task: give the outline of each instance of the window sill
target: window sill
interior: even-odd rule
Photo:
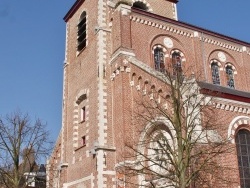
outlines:
[[[77,57],[86,49],[86,45],[84,48],[79,51],[77,49],[76,56]]]
[[[86,122],[86,120],[82,120],[84,121],[80,121],[79,124],[82,124]]]
[[[85,145],[87,144],[83,145],[75,149],[75,151],[77,151],[87,146]]]

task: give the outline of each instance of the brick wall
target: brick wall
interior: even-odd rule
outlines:
[[[117,187],[116,170],[119,165],[129,153],[125,153],[125,144],[128,140],[132,142],[140,138],[140,127],[136,127],[133,117],[135,110],[135,102],[140,99],[137,91],[142,91],[146,85],[148,94],[152,85],[156,90],[168,95],[168,89],[164,87],[154,68],[154,61],[153,50],[155,46],[163,46],[165,55],[164,60],[166,64],[171,62],[171,54],[177,50],[182,54],[183,68],[187,74],[195,74],[198,80],[212,83],[211,72],[211,61],[215,59],[221,62],[220,71],[221,85],[226,86],[225,65],[230,62],[234,67],[235,89],[243,91],[250,91],[248,83],[250,79],[249,74],[250,46],[246,43],[196,27],[176,21],[176,14],[175,5],[171,2],[150,0],[143,2],[150,8],[149,12],[138,10],[122,4],[116,7],[116,1],[97,0],[99,1],[77,0],[83,3],[78,7],[76,3],[69,12],[71,16],[67,17],[66,57],[64,71],[63,120],[62,130],[60,136],[61,140],[56,146],[51,158],[50,163],[54,164],[57,151],[61,152],[60,162],[69,164],[60,172],[60,186],[73,188],[82,187]],[[227,135],[229,127],[237,117],[249,117],[250,104],[246,103],[218,98],[214,105],[217,112],[217,116],[228,117],[224,122],[220,134]],[[77,52],[77,26],[80,15],[85,10],[87,14],[87,45],[81,52]],[[233,155],[220,160],[230,164],[237,169],[237,159],[234,151]],[[231,131],[233,136],[242,125],[248,128],[249,124],[248,120],[244,122],[238,122],[236,130]],[[81,123],[81,110],[85,106],[86,120]],[[238,170],[229,175],[238,180]],[[226,60],[220,60],[219,53],[225,54]],[[86,142],[83,146],[83,136]]]

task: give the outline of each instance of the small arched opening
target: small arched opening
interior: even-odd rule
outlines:
[[[146,4],[142,2],[138,1],[136,2],[134,2],[132,7],[143,10],[148,11],[148,8]]]

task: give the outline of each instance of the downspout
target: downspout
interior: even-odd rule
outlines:
[[[207,74],[206,63],[206,58],[205,53],[204,49],[205,51],[204,40],[204,34],[202,31],[201,36],[201,42],[202,56],[203,65],[205,77],[205,82],[207,82]]]
[[[62,127],[60,132],[61,136],[61,145],[60,150],[61,154],[61,158],[60,162],[63,163],[67,161],[65,161],[66,157],[66,152],[64,152],[66,148],[65,149],[64,143],[65,135],[67,140],[68,140],[68,129],[67,124],[65,124],[66,113],[67,103],[65,95],[67,94],[68,97],[68,80],[67,82],[68,76],[67,68],[68,66],[68,58],[67,60],[68,52],[68,31],[69,23],[66,23],[66,34],[65,39],[66,37],[65,44],[65,58],[63,66],[63,88],[62,105]],[[60,186],[60,183],[64,184],[65,179],[63,179],[63,182],[61,182],[61,171],[59,171],[59,182],[58,186]],[[66,136],[65,134],[66,132]],[[66,171],[65,173],[67,173]],[[67,177],[67,174],[66,175]]]
[[[174,18],[177,22],[178,20],[177,6],[176,3],[173,3],[174,9],[175,10],[174,14]]]

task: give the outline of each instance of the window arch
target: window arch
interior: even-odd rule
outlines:
[[[220,85],[220,77],[219,66],[218,62],[214,61],[211,63],[211,68],[212,80],[213,84]]]
[[[181,52],[177,51],[173,51],[172,56],[172,61],[173,75],[177,75],[177,74],[182,72],[182,59]]]
[[[250,133],[248,130],[244,129],[240,129],[237,134],[236,137],[236,145],[237,151],[238,163],[240,175],[240,180],[241,188],[249,188],[250,186]]]
[[[164,48],[158,47],[157,46],[154,50],[154,60],[155,70],[162,72],[165,72],[165,63],[164,61],[165,57],[164,59],[165,55],[163,49]]]
[[[146,4],[142,2],[138,1],[136,2],[134,2],[132,7],[140,9],[147,11],[148,11],[148,8]]]
[[[87,37],[86,30],[87,15],[85,10],[81,15],[79,21],[78,25],[77,26],[78,31],[77,32],[77,50],[80,51],[85,48],[87,43],[86,44],[87,40],[86,41]]]
[[[158,117],[146,126],[139,139],[139,143],[143,143],[138,145],[138,149],[142,155],[139,154],[137,157],[138,164],[142,163],[144,167],[150,171],[147,178],[145,174],[139,174],[139,181],[142,185],[147,187],[153,183],[156,188],[158,183],[165,184],[167,188],[174,183],[170,181],[161,176],[155,175],[158,173],[166,175],[170,175],[174,169],[170,161],[172,160],[172,153],[176,153],[176,139],[175,141],[176,135],[174,129],[173,131],[173,126],[169,120],[163,117]],[[147,156],[145,161],[145,156]]]
[[[171,169],[171,163],[169,162],[171,157],[171,153],[173,153],[174,149],[174,143],[173,138],[170,132],[165,130],[157,129],[159,130],[154,131],[151,136],[151,140],[149,142],[148,151],[148,155],[150,159],[149,162],[149,168],[154,172],[166,175],[170,173]]]
[[[226,68],[226,72],[227,86],[231,88],[235,88],[234,73],[233,66],[231,65],[227,65]]]

